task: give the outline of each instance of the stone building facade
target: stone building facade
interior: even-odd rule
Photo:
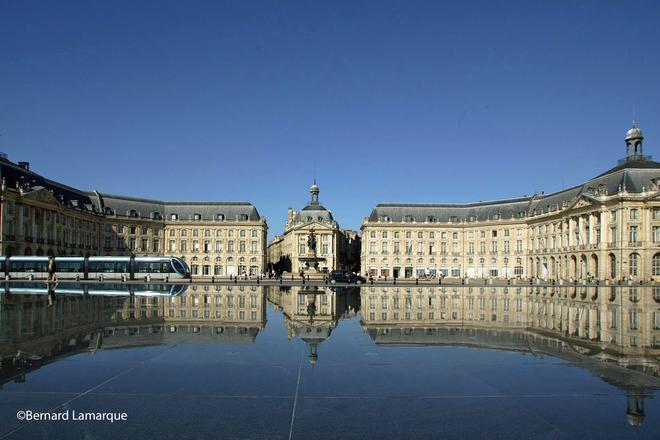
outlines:
[[[259,276],[266,268],[267,223],[259,214],[254,206],[246,202],[172,202],[132,198],[94,193],[93,199],[99,211],[103,212],[102,247],[105,254],[122,255],[129,253],[135,255],[172,255],[179,256],[189,263],[193,277]]]
[[[545,279],[573,279],[593,277],[597,279],[648,279],[660,276],[660,164],[643,155],[642,131],[635,125],[626,134],[626,157],[615,167],[581,185],[548,195],[541,193],[530,197],[474,204],[379,204],[362,224],[362,269],[372,276],[418,278],[439,276],[488,278],[534,277]]]
[[[247,202],[173,202],[118,196],[78,190],[45,178],[31,171],[27,163],[14,164],[5,158],[0,158],[0,213],[1,219],[0,250],[3,255],[126,255],[145,256],[170,255],[183,257],[190,266],[194,277],[220,277],[234,275],[256,276],[264,271],[266,266],[267,224],[253,205]]]
[[[334,269],[352,268],[358,260],[349,260],[349,256],[356,257],[355,253],[349,254],[348,249],[354,249],[356,240],[360,238],[351,234],[350,248],[347,234],[340,227],[330,211],[320,204],[318,197],[321,191],[315,181],[310,189],[311,199],[308,205],[296,212],[289,207],[287,220],[283,234],[275,237],[268,245],[268,262],[270,267],[277,272],[297,273],[314,270],[313,264],[318,272],[328,272]],[[310,239],[313,235],[316,249],[310,249]]]
[[[0,255],[101,255],[99,240],[103,217],[87,193],[47,179],[31,171],[28,162],[12,163],[4,157],[0,157]]]

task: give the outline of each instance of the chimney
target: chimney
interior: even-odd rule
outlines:
[[[19,167],[27,171],[29,171],[29,167],[30,163],[25,161],[19,161],[18,164]]]

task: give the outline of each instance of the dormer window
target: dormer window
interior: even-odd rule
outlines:
[[[178,220],[178,214],[174,213],[171,213],[170,218],[170,220]]]
[[[239,216],[239,220],[244,221],[248,220],[248,215],[244,214],[240,214]]]
[[[431,216],[427,216],[426,220],[428,221],[426,222],[435,222],[435,217]]]
[[[129,217],[137,217],[139,216],[137,211],[135,210],[130,210],[129,213]]]
[[[201,214],[197,213],[196,213],[194,214],[193,215],[193,220],[201,220],[202,218]]]
[[[223,213],[220,213],[216,214],[216,220],[225,220],[225,215]]]
[[[404,217],[404,221],[408,222],[412,222],[414,221],[414,217],[411,215],[407,215]]]
[[[152,219],[161,219],[162,217],[160,212],[156,211],[154,212],[152,212]]]

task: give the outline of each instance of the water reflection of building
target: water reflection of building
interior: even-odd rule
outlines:
[[[104,297],[63,297],[50,298],[46,295],[13,295],[9,297],[3,295],[0,299],[0,385],[8,380],[24,381],[27,372],[57,358],[96,348],[101,338],[100,323],[111,318],[112,312],[112,300]]]
[[[190,343],[196,342],[237,343],[251,343],[265,326],[266,318],[265,295],[262,287],[254,286],[227,286],[191,285],[186,294],[174,297],[131,297],[116,307],[112,319],[104,325],[104,347],[112,346],[139,345],[184,341]]]
[[[56,295],[54,299],[44,295],[4,295],[0,301],[0,383],[10,378],[23,377],[25,372],[61,357],[82,351],[177,343],[252,343],[266,324],[266,298],[262,287],[230,286],[200,286],[192,285],[186,294],[174,297],[116,296],[70,296]]]
[[[318,346],[329,337],[341,319],[354,316],[360,310],[360,299],[359,290],[355,288],[332,288],[297,286],[293,287],[269,287],[268,300],[279,310],[283,313],[288,339],[299,338],[309,345],[309,362],[315,364],[318,359]]]
[[[362,268],[374,276],[415,277],[439,273],[452,277],[535,277],[553,279],[583,278],[590,274],[599,279],[615,279],[629,276],[636,279],[647,279],[660,276],[660,253],[656,250],[660,239],[660,164],[642,153],[643,139],[641,130],[634,124],[625,136],[626,156],[614,167],[580,185],[551,194],[539,194],[506,200],[465,204],[378,204],[362,224]]]
[[[605,381],[625,391],[628,397],[626,414],[630,423],[636,427],[643,421],[644,413],[643,397],[646,389],[660,389],[660,288],[650,287],[601,288],[593,287],[552,288],[548,287],[471,287],[377,288],[365,287],[361,289],[362,319],[363,330],[379,345],[456,345],[531,353],[535,355],[547,354],[567,360],[587,369]]]

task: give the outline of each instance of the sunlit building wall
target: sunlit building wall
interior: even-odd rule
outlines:
[[[640,129],[634,125],[626,134],[626,156],[618,165],[583,184],[551,194],[542,193],[515,199],[467,204],[379,204],[362,223],[362,267],[364,272],[376,277],[422,278],[439,276],[477,278],[534,277],[544,279],[622,279],[647,280],[660,275],[660,164],[643,154],[643,137]]]

